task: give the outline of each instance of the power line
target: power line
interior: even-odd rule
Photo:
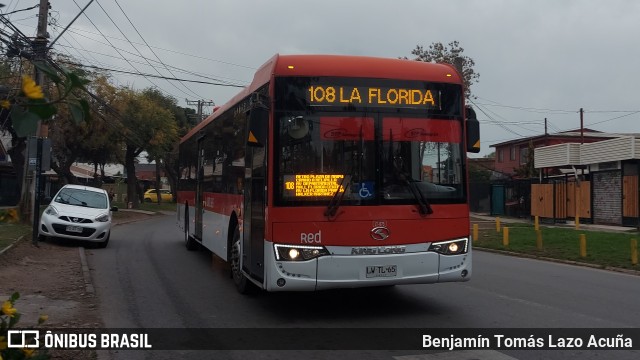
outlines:
[[[521,135],[500,122],[496,120],[482,108],[477,104],[470,99],[469,98],[469,102],[470,102],[480,111],[486,116],[490,119],[496,122],[496,124],[505,130],[514,134],[520,137],[522,137],[522,135]]]
[[[587,126],[591,126],[615,120],[629,116],[639,113],[640,113],[640,111],[634,111],[636,112],[631,112],[627,114],[619,116],[605,120],[600,121],[589,124],[587,124]]]
[[[39,7],[39,4],[37,4],[33,6],[32,7],[18,10],[10,11],[12,12],[5,13],[2,15],[9,15],[20,12],[25,11],[31,10]],[[17,2],[16,5],[17,7]],[[15,10],[15,7],[14,8]]]
[[[197,80],[193,80],[174,78],[164,76],[160,75],[147,74],[139,72],[134,72],[112,69],[105,68],[91,65],[87,65],[68,61],[61,61],[59,62],[80,67],[92,68],[94,69],[115,72],[136,75],[146,77],[158,78],[160,79],[187,82],[206,84],[220,86],[234,87],[243,88],[244,86],[240,85],[221,83],[217,83]]]
[[[239,82],[245,82],[241,80],[214,75],[208,76],[204,74],[191,71],[174,66],[170,65],[166,65],[175,71],[176,71],[201,77],[207,78],[211,80],[230,83],[231,82],[223,79],[227,79]],[[103,56],[112,58],[121,59],[121,57],[116,56],[95,51],[88,50],[83,48],[83,51]],[[149,59],[134,53],[121,48],[116,48],[124,53],[137,57],[141,57],[147,61],[156,62],[155,60]],[[98,40],[87,37],[81,34],[70,31],[70,32],[96,42],[103,45],[111,45]],[[131,60],[129,61],[138,64],[144,65],[145,63],[137,61]],[[105,64],[97,60],[95,61],[100,64]],[[56,24],[52,26],[57,27]]]
[[[479,105],[489,106],[502,107],[531,112],[542,113],[562,113],[566,114],[571,113],[575,113],[578,111],[573,110],[553,109],[526,107],[519,106],[505,105],[492,100],[486,99],[478,96],[478,98],[487,101],[492,102],[492,104],[481,104]]]
[[[125,38],[129,43],[148,64],[154,70],[160,75],[162,76],[162,74],[154,65],[149,62],[147,58],[143,56],[139,49],[131,42],[121,29],[115,22],[113,19],[100,3],[101,2],[97,1],[96,2],[100,8],[111,22],[116,28]],[[172,86],[178,90],[186,95],[190,95],[188,93],[181,89],[173,83],[169,82]],[[191,93],[197,96],[200,96],[189,89],[188,89]]]
[[[93,26],[103,37],[109,44],[122,58],[124,60],[136,71],[140,74],[142,74],[128,59],[121,54],[121,53],[107,38],[99,29],[96,25],[89,17],[86,13],[82,13]],[[157,88],[159,89],[158,85],[156,84],[147,77],[143,75],[147,81],[148,81]],[[77,7],[81,9],[81,7],[77,4],[76,0],[73,0]]]
[[[170,49],[168,49],[156,46],[148,46],[160,50],[177,54],[218,63],[231,66],[249,69],[252,70],[257,70],[257,68],[225,61],[187,53],[182,52]],[[101,35],[90,31],[82,29],[78,29],[71,27],[68,31],[93,41],[98,41],[94,39],[85,35],[78,33],[83,32],[95,35]],[[116,40],[125,42],[126,40],[117,37],[111,36],[106,37]],[[141,45],[146,45],[139,43],[133,42],[134,44]]]
[[[158,56],[155,52],[149,45],[137,28],[132,22],[129,17],[119,4],[117,0],[114,0],[119,9],[121,10],[125,17],[129,22],[136,32],[140,37],[145,44],[164,67],[174,78],[176,77],[167,66]],[[193,91],[181,82],[181,85],[191,92],[192,94],[199,95]]]

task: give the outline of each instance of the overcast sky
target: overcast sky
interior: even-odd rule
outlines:
[[[347,54],[386,57],[408,56],[418,44],[426,47],[434,42],[459,41],[466,55],[474,59],[480,78],[471,88],[481,124],[482,156],[492,151],[491,145],[516,138],[544,134],[544,117],[548,118],[550,132],[580,128],[578,109],[585,109],[585,126],[601,131],[640,133],[640,103],[638,94],[640,55],[640,0],[485,0],[479,1],[429,0],[329,0],[317,1],[295,0],[244,1],[240,0],[171,1],[155,0],[99,0],[92,3],[87,10],[55,44],[54,51],[72,56],[82,63],[114,69],[186,79],[247,85],[256,69],[274,54]],[[181,106],[186,106],[185,100],[206,99],[221,105],[238,92],[240,88],[179,82],[113,73],[117,84],[141,88],[155,86],[178,99]],[[53,41],[90,0],[51,0],[51,18],[49,30]],[[30,37],[35,34],[37,9],[11,14],[9,19]],[[4,13],[33,6],[38,0],[1,0]],[[139,53],[155,66],[149,66]]]

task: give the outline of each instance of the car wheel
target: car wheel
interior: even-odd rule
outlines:
[[[185,217],[184,215],[185,220],[184,237],[185,247],[190,251],[197,250],[198,246],[196,245],[198,245],[194,239],[189,233],[189,216],[188,207],[186,207],[185,210]]]
[[[235,284],[238,291],[243,294],[248,294],[255,290],[255,286],[245,277],[241,270],[240,257],[240,248],[241,244],[239,230],[238,225],[235,228],[231,246],[231,255],[230,259],[231,273]]]
[[[106,248],[109,242],[110,238],[110,231],[109,233],[105,239],[104,240],[104,241],[97,243],[97,247],[100,248]]]

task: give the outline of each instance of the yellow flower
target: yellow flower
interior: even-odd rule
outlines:
[[[17,309],[15,309],[10,301],[6,301],[2,304],[2,308],[1,309],[3,314],[7,315],[12,318],[17,311]]]
[[[22,83],[22,91],[28,98],[33,99],[41,99],[45,97],[40,86],[35,83],[35,81],[28,76],[24,75]]]
[[[7,349],[8,345],[8,342],[6,341],[4,336],[0,336],[0,350],[4,350]],[[0,355],[0,360],[1,360],[1,356]]]
[[[25,354],[25,358],[29,358],[32,357],[35,351],[35,349],[23,348],[22,349],[23,353]]]
[[[4,108],[5,109],[9,109],[11,107],[11,103],[7,100],[3,100],[1,101],[0,102],[0,107]]]
[[[41,315],[40,316],[38,320],[38,323],[39,325],[42,324],[48,320],[48,315],[43,315],[45,314]]]

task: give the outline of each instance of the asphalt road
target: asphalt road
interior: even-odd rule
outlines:
[[[105,326],[109,328],[174,328],[178,329],[229,328],[380,328],[382,332],[392,328],[628,328],[640,325],[639,297],[640,293],[640,277],[588,268],[474,251],[474,269],[472,281],[465,283],[396,286],[392,288],[331,291],[312,293],[259,293],[250,297],[237,293],[225,265],[205,251],[190,252],[185,249],[173,215],[115,227],[108,249],[95,249],[88,259]],[[640,351],[569,350],[484,351],[312,351],[308,350],[262,351],[197,351],[198,358],[235,359],[395,359],[524,359],[639,359]],[[180,358],[194,355],[186,351],[111,351],[109,356],[101,351],[100,358],[131,359]]]

